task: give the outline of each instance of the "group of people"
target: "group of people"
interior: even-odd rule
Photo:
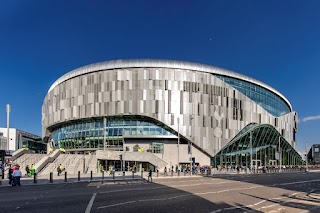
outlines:
[[[25,169],[27,177],[28,176],[33,176],[35,172],[35,166],[33,163],[29,168],[29,165],[27,165]]]
[[[8,174],[9,178],[9,185],[16,186],[16,185],[21,186],[20,181],[21,176],[22,178],[22,172],[20,170],[20,166],[18,165],[16,165],[12,167],[10,166]]]

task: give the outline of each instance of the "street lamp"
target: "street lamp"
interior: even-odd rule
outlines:
[[[253,164],[252,155],[253,155],[252,150],[252,129],[250,132],[250,170],[252,173],[252,167],[253,169],[252,162]]]
[[[187,153],[191,156],[189,156],[190,160],[189,158],[190,162],[190,171],[192,175],[193,167],[192,152],[192,144],[190,140],[188,147],[188,152],[190,153]],[[192,127],[191,132],[192,133],[192,129],[194,128],[192,125],[193,117],[191,117],[191,129]],[[191,134],[191,140],[195,137],[192,137],[192,134]]]
[[[7,119],[7,148],[8,152],[10,148],[9,145],[9,131],[10,117],[10,105],[8,104],[6,105]]]
[[[279,163],[280,169],[279,167],[279,172],[281,172],[282,162],[281,155],[282,157],[281,146],[280,145],[281,141],[281,137],[282,137],[280,134],[279,139]]]
[[[250,130],[250,170],[252,173],[252,167],[253,169],[252,164],[252,130]],[[252,124],[252,113],[253,109],[252,102],[250,104],[250,124]]]
[[[306,171],[308,171],[308,163],[307,150],[307,142],[306,140],[305,147],[306,153],[305,157],[306,163]]]
[[[177,151],[178,159],[178,171],[180,167],[180,161],[179,163],[180,158],[179,157],[179,153],[180,139],[180,124],[179,120],[180,120],[178,116],[178,146],[177,144],[178,148],[178,153]]]

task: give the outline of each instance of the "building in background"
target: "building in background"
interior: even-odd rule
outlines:
[[[48,142],[48,147],[56,148],[63,148],[68,152],[91,152],[108,153],[99,155],[99,160],[112,161],[119,160],[118,153],[135,156],[137,161],[150,163],[154,165],[155,160],[152,156],[162,160],[167,167],[186,165],[192,162],[201,165],[241,165],[250,166],[252,157],[254,165],[279,164],[280,159],[284,165],[295,165],[301,163],[301,156],[296,152],[297,113],[293,111],[291,104],[282,94],[266,84],[247,76],[228,70],[208,65],[181,61],[146,59],[108,61],[84,66],[69,72],[57,79],[50,88],[44,100],[42,108],[42,129],[44,141]],[[140,155],[135,155],[131,153],[140,153]]]
[[[39,136],[20,130],[13,128],[9,128],[9,151],[13,151],[17,150],[21,148],[27,148],[37,153],[44,152],[46,152],[46,144],[42,142],[42,140],[41,136]],[[0,150],[7,150],[7,128],[0,128]]]
[[[308,163],[311,164],[315,165],[316,164],[320,164],[320,144],[313,144],[310,149],[307,155]]]

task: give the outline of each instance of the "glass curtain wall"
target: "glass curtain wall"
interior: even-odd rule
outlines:
[[[282,158],[282,165],[301,165],[302,161],[301,157],[293,147],[270,125],[265,124],[261,125],[255,124],[249,124],[231,141],[217,154],[214,158],[215,165],[234,166],[245,166],[249,167],[251,162],[250,155],[252,151],[252,161],[259,161],[263,165],[280,165],[279,160],[277,160],[275,156],[278,151],[279,153],[279,138],[280,140],[280,150]],[[252,149],[250,142],[250,135],[252,135]]]
[[[233,87],[254,101],[260,105],[267,111],[271,114],[276,117],[286,114],[290,112],[290,109],[284,100],[283,100],[278,96],[272,92],[257,85],[241,80],[229,77],[216,75],[215,76]]]
[[[79,121],[69,124],[67,124],[57,129],[53,132],[52,139],[54,143],[55,148],[75,149],[86,148],[100,149],[104,149],[103,138],[104,138],[103,129],[104,131],[103,122],[103,118],[98,118],[100,119],[95,119]],[[120,118],[107,118],[105,136],[106,139],[105,148],[119,150],[123,150],[123,136],[138,135],[151,135],[155,136],[160,135],[174,135],[165,128],[165,127],[160,124],[156,124],[151,121],[147,120],[143,120],[140,118],[126,118],[122,117]]]

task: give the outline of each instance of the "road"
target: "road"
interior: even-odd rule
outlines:
[[[272,213],[281,212],[320,212],[320,172],[309,172],[311,173],[265,174],[231,175],[217,175],[209,177],[164,178],[154,179],[153,184],[145,181],[119,182],[95,182],[67,183],[14,187],[1,187],[0,212],[65,212],[69,213],[78,212],[92,213],[109,212],[223,212],[268,212]]]

